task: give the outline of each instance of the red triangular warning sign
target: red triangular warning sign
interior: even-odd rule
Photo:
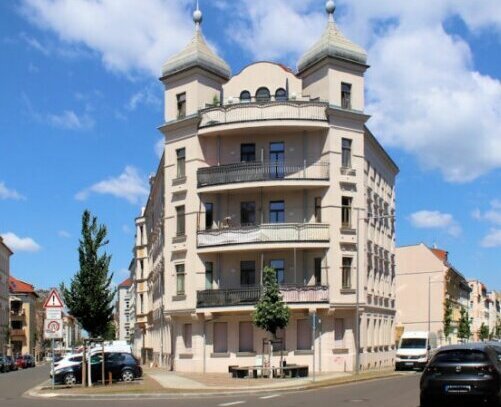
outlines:
[[[44,308],[63,308],[64,306],[62,301],[56,289],[52,289],[46,300],[44,304]]]

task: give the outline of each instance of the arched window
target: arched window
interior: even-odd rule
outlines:
[[[265,87],[262,87],[258,89],[256,93],[256,101],[261,103],[270,101],[270,93],[269,89]]]
[[[251,100],[251,96],[250,92],[245,90],[246,91],[242,91],[240,95],[240,102],[243,103],[250,102]]]
[[[278,101],[287,101],[287,93],[285,89],[281,88],[280,88],[276,90],[275,96],[275,100]]]

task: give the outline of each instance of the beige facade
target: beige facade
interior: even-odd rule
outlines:
[[[22,354],[30,354],[35,355],[36,351],[37,328],[36,305],[38,295],[35,291],[33,286],[28,283],[10,276],[9,284],[10,306],[10,322],[9,326],[10,346],[10,351],[13,355]]]
[[[0,237],[0,353],[7,354],[8,350],[8,339],[10,306],[9,305],[9,287],[10,265],[10,256],[14,253],[4,244],[2,237]]]
[[[165,123],[160,128],[165,137],[164,153],[155,176],[151,178],[151,192],[146,206],[136,221],[135,271],[136,313],[135,347],[145,360],[180,371],[227,372],[230,365],[254,365],[259,360],[267,334],[251,325],[251,314],[260,295],[263,266],[274,266],[284,299],[292,310],[290,324],[280,335],[286,363],[314,364],[319,371],[352,371],[355,366],[356,332],[360,329],[360,368],[365,369],[392,365],[394,354],[395,276],[394,244],[395,178],[399,170],[365,125],[369,117],[364,114],[364,73],[368,65],[350,57],[351,44],[342,58],[337,52],[323,54],[323,38],[296,73],[276,63],[260,62],[248,66],[232,78],[226,64],[206,47],[198,22],[195,37],[187,48],[164,65],[162,81],[165,86]],[[314,314],[322,321],[313,340],[310,318]],[[327,33],[337,29],[330,14]],[[355,320],[358,299],[360,323]],[[341,34],[329,38],[337,42]]]
[[[400,334],[404,331],[430,331],[436,333],[440,344],[453,343],[458,343],[457,331],[461,308],[469,309],[470,288],[463,275],[454,268],[449,262],[447,252],[443,250],[430,248],[421,243],[413,246],[397,247],[396,252],[396,258],[397,270],[396,274],[397,316],[397,328]],[[444,334],[444,317],[447,298],[451,302],[452,310],[452,332],[447,339]]]
[[[470,280],[468,283],[471,289],[470,304],[472,322],[471,327],[472,336],[473,340],[478,341],[480,338],[480,330],[482,325],[488,326],[489,332],[493,332],[490,328],[491,322],[491,315],[490,310],[493,305],[491,297],[485,285],[478,280]]]

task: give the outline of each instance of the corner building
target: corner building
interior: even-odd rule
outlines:
[[[146,206],[136,221],[136,322],[135,341],[145,362],[151,361],[178,371],[201,372],[227,372],[230,365],[249,366],[257,364],[267,334],[252,325],[251,314],[261,293],[262,269],[268,264],[276,270],[283,297],[292,310],[289,326],[278,335],[286,362],[311,365],[314,356],[317,372],[350,371],[355,370],[357,327],[360,333],[360,369],[367,369],[392,365],[394,356],[395,279],[394,244],[395,178],[399,169],[366,126],[369,116],[364,113],[364,74],[368,67],[365,51],[344,37],[334,21],[334,3],[328,1],[328,24],[320,40],[299,60],[297,72],[272,62],[254,62],[232,77],[229,66],[209,49],[201,32],[201,11],[194,12],[195,35],[187,47],[164,63],[161,80],[165,87],[165,123],[159,128],[165,137],[165,151],[155,176],[151,178],[151,192]],[[313,342],[310,318],[314,312],[321,322]],[[359,319],[355,318],[357,300],[359,304]]]

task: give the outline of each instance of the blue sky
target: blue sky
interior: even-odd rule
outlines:
[[[123,280],[132,255],[134,220],[146,198],[147,176],[156,170],[158,159],[159,126],[163,121],[162,88],[157,79],[163,62],[188,42],[194,30],[190,15],[195,2],[187,0],[114,1],[22,0],[0,3],[1,90],[0,132],[0,232],[14,249],[11,274],[44,288],[68,281],[78,267],[77,250],[81,212],[87,207],[108,226],[115,282]],[[452,263],[469,278],[481,278],[491,289],[501,289],[501,30],[501,7],[498,1],[443,0],[438,7],[433,0],[424,0],[415,5],[393,0],[338,1],[336,18],[346,35],[368,49],[370,69],[367,75],[367,109],[373,116],[368,124],[401,168],[397,186],[397,244],[402,245],[423,242],[449,250]],[[299,57],[319,36],[327,21],[322,0],[267,0],[215,1],[201,0],[204,16],[203,31],[208,41],[230,65],[234,73],[255,60],[271,59],[294,67]]]

